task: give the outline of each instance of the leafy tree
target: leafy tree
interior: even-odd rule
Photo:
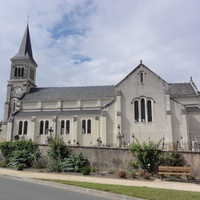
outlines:
[[[50,160],[49,161],[48,166],[47,166],[50,171],[54,171],[59,172],[61,171],[61,164],[63,160],[63,159],[68,157],[70,153],[70,151],[67,146],[61,138],[57,137],[53,138],[54,137],[51,137],[49,143],[48,155]]]
[[[158,164],[159,159],[161,154],[161,151],[157,148],[160,146],[161,140],[157,143],[156,143],[152,141],[147,142],[149,143],[143,142],[141,145],[137,139],[135,140],[137,141],[130,146],[130,151],[135,155],[137,162],[138,165],[144,170],[150,173],[156,171]]]

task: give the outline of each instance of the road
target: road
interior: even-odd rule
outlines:
[[[28,182],[23,180],[19,180],[11,178],[0,176],[0,200],[52,200],[104,200],[107,198],[103,198],[96,196],[89,195],[85,193],[81,193],[64,189],[60,188],[53,187],[46,185],[39,184],[32,182]]]

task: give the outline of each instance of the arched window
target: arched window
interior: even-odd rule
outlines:
[[[141,121],[144,122],[145,120],[145,99],[142,98],[141,101]]]
[[[69,134],[70,132],[70,121],[68,119],[66,122],[66,134]]]
[[[61,130],[60,134],[64,134],[64,127],[65,123],[63,119],[61,122]]]
[[[27,135],[28,126],[28,122],[26,120],[24,123],[24,127],[23,134],[26,135]]]
[[[19,123],[18,135],[21,135],[22,134],[22,130],[23,122],[21,120]]]
[[[24,74],[24,67],[22,67],[21,71],[21,75],[23,78]]]
[[[49,126],[49,121],[47,119],[45,122],[45,134],[48,134]]]
[[[21,75],[21,68],[18,68],[18,77],[22,76]]]
[[[142,71],[140,74],[140,83],[143,83],[144,81],[144,75]]]
[[[40,130],[39,134],[42,135],[43,134],[44,126],[44,122],[42,121],[40,121]]]
[[[82,120],[82,134],[85,134],[86,132],[86,120]]]
[[[150,100],[148,100],[147,103],[147,110],[148,122],[152,122],[152,104]]]
[[[138,101],[136,101],[138,100],[134,101],[134,118],[135,122],[138,122],[139,120],[139,110]]]
[[[87,120],[87,133],[90,134],[91,132],[91,120],[89,120],[91,119]]]
[[[133,106],[134,122],[152,122],[153,120],[153,111],[152,111],[153,109],[152,102],[154,102],[153,100],[147,97],[142,97],[141,99],[139,98],[135,100],[134,101]]]
[[[15,67],[14,76],[15,77],[17,77],[17,67]]]

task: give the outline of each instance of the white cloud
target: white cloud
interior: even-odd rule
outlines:
[[[190,0],[153,0],[149,1],[141,0],[73,0],[58,0],[54,1],[24,0],[6,1],[0,0],[1,5],[0,10],[0,25],[2,28],[0,32],[0,55],[1,83],[0,88],[2,92],[0,99],[0,120],[3,115],[3,105],[5,101],[6,93],[6,84],[9,79],[10,69],[10,58],[14,56],[17,52],[26,26],[27,18],[27,13],[30,13],[29,23],[34,57],[38,64],[36,84],[40,87],[45,86],[101,85],[108,84],[116,84],[139,64],[141,58],[144,64],[168,82],[188,82],[191,75],[199,88],[200,84],[199,76],[200,74],[199,61],[200,42],[198,38],[200,34],[200,16],[199,12],[200,2],[197,0],[188,1]],[[75,55],[79,55],[79,59],[91,58],[83,62],[75,62]]]

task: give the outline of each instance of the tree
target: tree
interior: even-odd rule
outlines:
[[[159,160],[161,153],[161,151],[157,148],[160,146],[161,140],[157,143],[156,143],[152,141],[147,142],[149,143],[143,142],[141,145],[137,139],[135,140],[137,141],[130,146],[130,151],[135,155],[137,162],[138,165],[144,170],[148,172],[148,173],[153,172],[157,170]]]

